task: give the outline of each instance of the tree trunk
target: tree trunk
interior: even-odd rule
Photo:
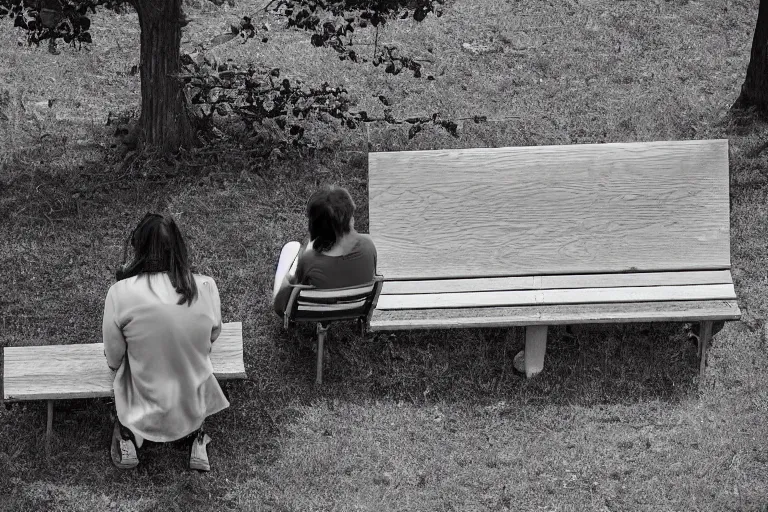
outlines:
[[[739,96],[732,108],[737,109],[742,109],[754,106],[762,112],[768,114],[768,0],[760,0],[757,22],[752,45],[750,61],[747,70],[746,77]]]
[[[192,126],[186,111],[181,83],[177,77],[181,69],[180,55],[181,29],[185,23],[181,8],[182,0],[133,0],[132,2],[138,14],[141,34],[140,38],[141,114],[139,125],[139,141],[143,146],[156,148],[165,152],[176,152],[180,147],[191,145],[193,132]]]

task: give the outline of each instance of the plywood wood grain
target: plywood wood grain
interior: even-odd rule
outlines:
[[[216,377],[220,379],[241,378],[247,378],[244,366],[243,351],[242,322],[223,323],[221,335],[213,344],[211,354],[211,360]]]
[[[378,269],[388,280],[604,272],[726,269],[730,267],[729,236],[728,143],[724,140],[688,141],[376,153],[369,154],[369,228],[378,250]]]
[[[560,305],[450,309],[375,311],[371,320],[370,327],[372,331],[390,331],[397,330],[494,327],[595,323],[644,322],[662,321],[666,322],[710,320],[738,320],[741,314],[736,301],[675,301],[621,304]]]
[[[727,270],[719,271],[695,271],[612,274],[583,274],[559,276],[482,277],[458,279],[445,279],[394,281],[385,281],[381,294],[388,295],[423,293],[436,293],[490,291],[582,288],[675,285],[714,284],[732,284],[731,272]]]
[[[614,274],[586,274],[547,276],[541,276],[541,289],[610,288],[608,287],[669,286],[719,284],[732,284],[731,270],[720,270],[718,271],[695,271],[657,272]]]
[[[25,347],[4,347],[4,400],[12,400],[97,397],[113,395],[112,384],[114,373],[107,366],[102,343],[94,344],[60,345]]]
[[[4,348],[4,400],[61,399],[101,397],[113,396],[112,386],[114,374],[107,366],[102,343],[87,344],[10,347]],[[217,379],[246,378],[243,360],[242,325],[240,322],[224,323],[220,336],[212,348],[211,359]]]
[[[380,295],[376,310],[397,310],[486,307],[505,306],[608,303],[701,300],[720,299],[725,300],[737,298],[732,284],[713,285],[667,286],[643,287],[562,289],[448,293],[389,295]]]

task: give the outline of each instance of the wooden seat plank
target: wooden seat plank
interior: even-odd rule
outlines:
[[[9,347],[4,348],[4,400],[17,400],[102,397],[113,395],[112,384],[115,375],[107,366],[102,343],[88,344]]]
[[[612,274],[547,276],[541,276],[541,289],[597,288],[628,287],[663,286],[704,285],[711,284],[732,284],[731,270],[718,270],[716,271],[689,271]]]
[[[560,289],[552,290],[527,290],[480,292],[390,295],[380,295],[377,310],[458,308],[535,305],[644,302],[661,301],[699,300],[722,299],[736,299],[735,291],[732,284],[707,285],[603,288]]]
[[[67,399],[101,397],[113,396],[113,388],[114,372],[108,368],[104,353],[103,342],[86,344],[9,347],[4,348],[4,400]],[[221,334],[212,347],[211,359],[216,377],[222,379],[246,378],[243,357],[242,325],[239,321],[223,324]]]
[[[711,140],[526,147],[375,153],[369,155],[369,227],[377,246],[379,271],[390,280],[557,274],[730,269],[729,239],[728,140]]]
[[[727,270],[712,271],[653,272],[645,273],[565,275],[559,276],[484,277],[480,278],[415,280],[399,281],[385,281],[381,295],[395,295],[402,294],[467,292],[521,290],[583,288],[603,288],[639,286],[725,284],[732,284],[731,272]]]
[[[212,348],[210,356],[215,376],[220,379],[243,379],[247,377],[244,365],[244,352],[242,330],[242,322],[229,322],[222,325],[222,331],[216,341],[212,344]]]
[[[388,311],[376,310],[371,320],[370,327],[372,331],[381,331],[425,329],[498,327],[594,323],[647,322],[674,322],[710,320],[739,320],[741,313],[735,300],[714,300],[710,301],[673,301],[621,304],[557,305],[510,307],[466,308],[419,310],[396,310]]]

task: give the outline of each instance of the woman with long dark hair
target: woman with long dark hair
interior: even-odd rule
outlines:
[[[191,437],[192,444],[189,463],[191,468],[206,471],[210,469],[206,448],[210,438],[202,429],[203,419],[226,408],[229,404],[214,375],[209,355],[213,343],[221,332],[220,298],[216,284],[211,277],[194,274],[189,266],[187,248],[173,217],[147,213],[133,231],[127,243],[133,250],[133,259],[118,270],[116,283],[111,286],[106,297],[103,320],[103,339],[108,366],[115,371],[114,389],[117,420],[114,425],[111,449],[112,460],[119,468],[132,468],[138,464],[137,448],[141,447],[144,441],[167,442]]]
[[[349,192],[341,187],[331,185],[320,188],[309,199],[306,212],[308,222],[309,242],[302,248],[301,244],[295,241],[287,243],[283,248],[280,255],[273,288],[273,306],[278,315],[283,316],[291,291],[290,284],[306,284],[325,289],[347,287],[367,283],[373,280],[376,268],[377,252],[370,235],[358,233],[354,227],[354,213],[356,206]]]

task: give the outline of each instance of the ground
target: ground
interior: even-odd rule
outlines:
[[[187,152],[177,159],[125,156],[107,114],[138,110],[136,15],[101,13],[94,18],[94,45],[79,51],[60,46],[61,56],[15,44],[19,34],[5,21],[0,32],[0,256],[0,346],[99,341],[104,296],[122,256],[124,237],[147,210],[172,212],[187,235],[197,270],[215,277],[221,291],[224,320],[243,321],[247,380],[226,385],[233,406],[210,420],[212,473],[200,475],[184,470],[186,453],[165,445],[143,451],[139,468],[125,473],[112,467],[108,454],[110,404],[103,399],[59,403],[50,456],[42,448],[46,404],[30,402],[0,409],[0,510],[586,510],[768,510],[767,341],[768,151],[758,151],[768,136],[768,125],[752,117],[728,114],[746,72],[757,1],[527,1],[457,0],[448,3],[443,17],[389,24],[380,37],[420,58],[435,81],[387,75],[380,69],[338,61],[332,50],[315,50],[305,35],[279,29],[278,19],[264,18],[271,26],[269,42],[234,40],[210,50],[220,57],[280,68],[285,76],[348,86],[360,109],[381,114],[380,94],[390,99],[395,116],[440,114],[447,119],[487,115],[488,123],[461,122],[458,138],[431,127],[409,141],[406,128],[376,125],[354,131],[325,129],[323,147],[314,152],[264,160],[245,139]],[[367,151],[688,139],[730,139],[732,267],[743,318],[729,324],[716,336],[705,375],[699,380],[696,352],[680,324],[577,325],[573,339],[560,328],[551,329],[546,372],[529,382],[511,373],[512,358],[524,341],[518,329],[453,330],[357,336],[352,327],[333,327],[323,388],[313,388],[312,330],[285,331],[268,306],[272,277],[281,244],[305,236],[305,199],[320,182],[348,186],[359,207],[358,228],[367,230]],[[190,2],[185,50],[209,41],[244,14],[257,14],[262,3],[236,1],[233,7]],[[373,42],[371,34],[360,34],[359,44]]]

